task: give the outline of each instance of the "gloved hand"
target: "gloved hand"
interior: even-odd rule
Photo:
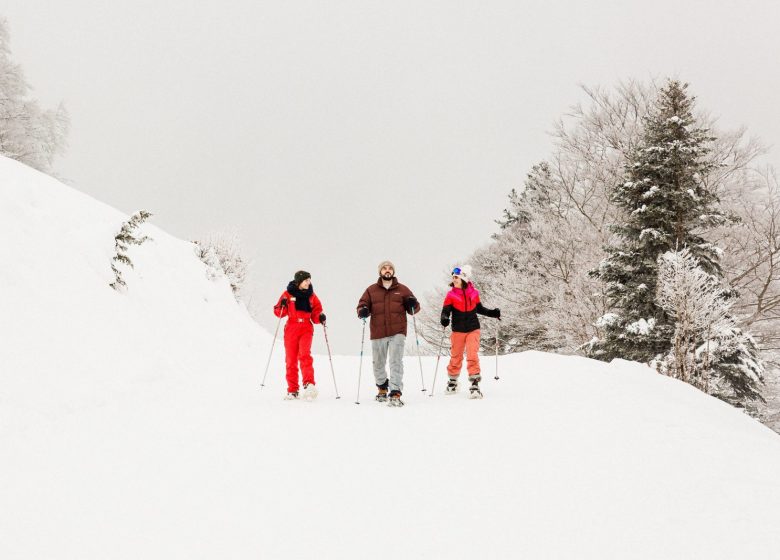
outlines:
[[[324,313],[320,313],[319,317],[319,321],[321,324],[325,324],[326,320],[326,316]]]
[[[280,306],[282,307],[286,307],[288,302],[287,298],[285,298],[283,297],[280,302]]]
[[[365,319],[369,317],[369,311],[367,307],[364,306],[358,309],[358,317],[361,319]]]
[[[445,328],[450,325],[450,319],[446,317],[442,317],[440,321],[442,326]]]
[[[409,313],[413,315],[415,307],[417,304],[417,299],[413,296],[411,296],[407,299],[406,304],[406,308]]]
[[[495,308],[495,317],[500,320],[501,316],[501,313],[500,308]]]

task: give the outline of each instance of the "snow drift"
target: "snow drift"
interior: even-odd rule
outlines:
[[[321,397],[314,403],[284,402],[283,357],[278,345],[266,389],[258,389],[272,339],[249,319],[224,279],[210,280],[191,243],[180,241],[149,224],[143,229],[154,241],[130,249],[135,268],[126,274],[127,294],[110,289],[113,237],[127,216],[9,159],[0,160],[0,558],[15,558],[471,558],[771,558],[780,550],[780,437],[730,406],[637,364],[617,361],[611,364],[533,352],[501,358],[501,380],[492,379],[493,358],[483,358],[485,400],[471,402],[464,393],[445,398],[441,364],[435,397],[421,391],[417,358],[406,360],[406,407],[394,410],[373,401],[369,359],[363,365],[362,405],[356,406],[358,358],[336,356],[333,361],[342,398],[337,401],[326,358],[314,357]],[[435,359],[422,359],[429,391]]]

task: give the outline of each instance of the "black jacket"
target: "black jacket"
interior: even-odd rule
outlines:
[[[442,310],[441,317],[442,321],[449,318],[452,313],[452,331],[466,333],[479,329],[480,325],[477,314],[492,317],[498,317],[500,312],[496,309],[487,309],[481,304],[478,291],[474,289],[472,285],[468,284],[467,288],[453,288],[446,296]]]

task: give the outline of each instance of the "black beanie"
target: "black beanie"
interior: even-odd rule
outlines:
[[[300,270],[295,273],[294,278],[295,285],[298,286],[305,280],[311,278],[311,274],[305,271],[301,270]]]

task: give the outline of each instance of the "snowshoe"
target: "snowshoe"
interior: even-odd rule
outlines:
[[[284,398],[284,400],[298,400],[299,398],[299,393],[297,392],[288,392]]]
[[[448,381],[445,394],[451,395],[456,393],[458,389],[458,382],[457,378],[450,378]]]
[[[391,394],[388,401],[388,406],[393,407],[400,407],[404,406],[405,403],[401,400],[401,395],[396,393],[397,394]]]
[[[318,397],[318,391],[316,387],[313,383],[309,383],[304,387],[303,396],[304,401],[312,401]]]
[[[381,402],[387,402],[388,398],[388,393],[387,389],[379,388],[378,393],[375,398],[376,401]]]
[[[484,397],[479,387],[478,381],[472,381],[470,388],[470,392],[469,397],[471,399],[480,399]]]

